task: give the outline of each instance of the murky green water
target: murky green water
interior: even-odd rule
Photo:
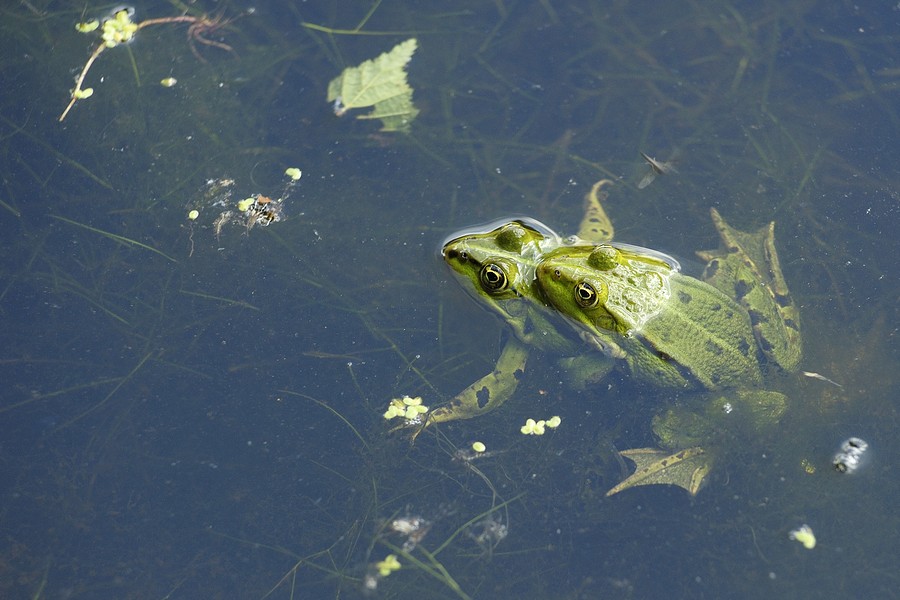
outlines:
[[[888,4],[855,7],[822,2],[653,3],[533,2],[379,4],[266,2],[250,13],[239,3],[189,4],[156,1],[137,7],[135,21],[188,14],[195,21],[146,26],[131,44],[102,51],[84,81],[95,90],[58,123],[73,83],[99,36],[77,33],[74,23],[105,15],[110,7],[34,1],[4,8],[0,107],[2,379],[0,406],[0,596],[14,598],[350,598],[363,596],[367,577],[384,598],[889,597],[897,587],[897,365],[898,114],[900,11]],[[792,400],[788,414],[767,439],[731,439],[707,486],[693,500],[680,488],[644,487],[604,497],[626,473],[614,450],[653,444],[649,415],[673,398],[617,375],[588,393],[568,390],[552,360],[533,360],[516,398],[486,417],[426,431],[412,447],[381,418],[390,399],[408,393],[436,406],[491,369],[504,335],[503,325],[465,296],[436,257],[441,240],[459,228],[514,214],[532,216],[565,233],[577,229],[584,193],[601,177],[615,180],[607,206],[621,241],[657,248],[691,262],[694,250],[717,245],[707,211],[713,205],[736,226],[752,230],[774,219],[782,266],[801,311],[807,348],[802,367],[842,385],[794,374],[773,378]],[[419,41],[408,75],[420,113],[408,135],[378,132],[378,122],[335,117],[324,95],[332,77],[412,36]],[[238,200],[258,194],[283,201],[284,220],[265,227],[216,220]],[[870,443],[869,463],[855,475],[837,475],[829,463],[840,442],[854,434]],[[517,432],[526,417],[560,414],[562,427],[538,439]],[[637,189],[647,170],[640,153],[673,161],[678,170]],[[467,463],[453,457],[477,439],[495,453]],[[787,534],[806,522],[819,542],[809,551]],[[402,569],[382,578],[375,565],[393,553]],[[304,176],[291,187],[282,173],[296,165]]]

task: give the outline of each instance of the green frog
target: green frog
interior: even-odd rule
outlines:
[[[698,391],[702,401],[672,406],[652,419],[661,448],[624,450],[622,454],[637,463],[636,472],[608,493],[614,493],[635,485],[676,484],[695,494],[713,465],[713,456],[705,444],[733,412],[743,416],[743,423],[759,429],[778,420],[786,408],[784,395],[763,389],[764,374],[772,364],[785,371],[797,370],[802,352],[798,313],[783,277],[775,248],[773,222],[752,235],[730,227],[713,208],[710,213],[721,238],[721,248],[697,253],[707,263],[701,279],[684,275],[675,259],[657,251],[612,241],[613,227],[602,206],[607,179],[595,184],[585,198],[585,215],[577,236],[563,237],[533,219],[518,219],[455,235],[444,244],[441,255],[471,294],[505,321],[513,329],[494,370],[430,413],[427,424],[472,418],[494,410],[512,396],[533,348],[557,356],[576,388],[599,381],[616,367],[641,380],[663,388]]]

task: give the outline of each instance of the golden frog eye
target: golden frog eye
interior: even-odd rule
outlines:
[[[599,302],[600,298],[594,286],[589,283],[583,281],[576,284],[574,291],[576,303],[583,308],[594,308]]]
[[[494,294],[500,293],[506,290],[509,284],[509,279],[504,269],[499,265],[495,263],[488,263],[482,267],[479,278],[482,286],[487,292]]]

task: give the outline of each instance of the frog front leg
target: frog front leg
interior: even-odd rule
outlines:
[[[596,243],[612,241],[614,234],[614,228],[602,205],[608,195],[602,188],[607,185],[612,185],[612,180],[604,179],[595,183],[585,196],[584,203],[584,216],[579,226],[578,237],[586,241]]]
[[[487,413],[499,407],[512,396],[524,371],[529,351],[528,346],[512,335],[502,351],[494,370],[472,384],[455,396],[449,404],[433,410],[428,416],[427,424],[430,424],[477,417]]]

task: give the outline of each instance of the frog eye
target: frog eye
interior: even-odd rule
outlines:
[[[594,308],[599,302],[599,295],[593,285],[587,282],[582,281],[576,285],[574,290],[576,303],[583,308]]]
[[[482,287],[488,292],[493,294],[500,293],[506,290],[509,284],[509,280],[505,270],[499,265],[495,263],[488,263],[482,268],[479,277]]]

